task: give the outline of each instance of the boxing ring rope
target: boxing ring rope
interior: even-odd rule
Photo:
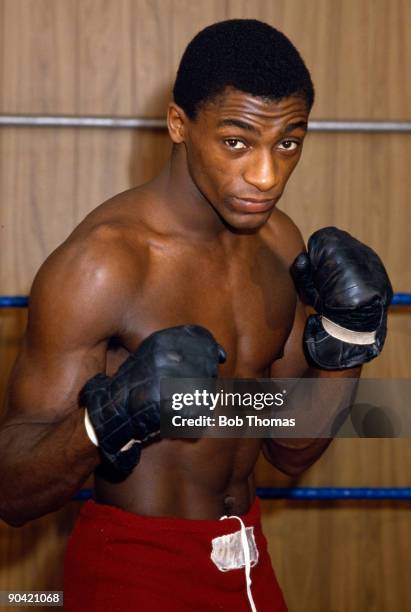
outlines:
[[[157,129],[164,130],[167,126],[166,120],[163,118],[92,116],[48,115],[26,115],[20,114],[16,115],[0,114],[0,126],[9,127],[64,127],[87,128],[136,129]],[[354,120],[313,120],[308,122],[309,130],[315,132],[386,132],[407,133],[411,132],[411,121],[388,121],[380,120],[376,121]]]
[[[377,487],[373,488],[353,487],[349,488],[339,487],[302,487],[280,488],[261,487],[256,489],[256,493],[259,498],[263,500],[286,499],[305,501],[366,500],[396,500],[403,501],[411,500],[411,488],[385,488]],[[93,489],[81,489],[73,498],[72,501],[85,501],[93,498]]]
[[[411,500],[411,487],[382,488],[382,487],[367,488],[359,487],[301,487],[279,488],[261,487],[256,490],[257,496],[263,499],[288,499],[306,501],[333,500]]]
[[[0,296],[0,308],[24,308],[28,306],[28,296]],[[411,306],[411,293],[404,293],[400,292],[394,294],[391,306]]]

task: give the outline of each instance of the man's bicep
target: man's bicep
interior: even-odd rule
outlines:
[[[284,353],[282,358],[277,360],[272,364],[270,372],[271,378],[298,378],[303,377],[309,367],[304,354],[303,347],[303,335],[307,316],[304,305],[298,299],[295,313],[293,325],[292,329],[286,341],[284,348]]]
[[[22,348],[11,375],[7,398],[7,416],[16,419],[24,418],[51,421],[58,420],[77,408],[78,394],[83,385],[91,376],[105,369],[106,352],[108,339],[116,333],[116,308],[120,306],[107,273],[102,282],[101,275],[81,270],[81,263],[73,269],[66,269],[64,261],[53,270],[54,261],[37,275],[31,292],[28,325]]]

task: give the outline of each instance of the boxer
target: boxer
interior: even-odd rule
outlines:
[[[315,462],[329,445],[330,439],[226,439],[174,440],[161,438],[159,423],[159,382],[162,376],[247,378],[262,377],[358,377],[362,364],[377,356],[383,347],[391,286],[381,261],[371,249],[337,228],[320,229],[309,241],[307,253],[298,227],[276,206],[301,155],[314,93],[310,75],[293,43],[271,26],[254,20],[232,20],[208,26],[191,41],[181,59],[168,112],[168,128],[173,147],[169,161],[159,175],[147,184],[117,195],[92,211],[41,267],[32,286],[27,332],[10,380],[5,417],[0,434],[1,517],[15,526],[62,507],[94,471],[96,500],[84,504],[66,553],[65,606],[67,610],[245,611],[273,612],[287,609],[271,566],[255,496],[254,468],[260,452],[280,471],[297,476]],[[307,304],[317,312],[307,317]]]

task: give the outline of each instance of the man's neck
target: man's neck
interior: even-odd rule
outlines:
[[[160,191],[168,213],[172,216],[175,228],[181,229],[187,237],[191,234],[193,238],[206,241],[221,240],[228,234],[234,234],[221,218],[207,199],[202,194],[194,183],[189,173],[185,156],[185,150],[179,147],[175,147],[169,161],[158,176],[151,184]]]

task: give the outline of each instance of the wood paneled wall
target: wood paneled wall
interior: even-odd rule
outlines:
[[[317,93],[312,119],[409,119],[411,84],[408,77],[411,54],[411,3],[405,0],[209,0],[0,0],[0,113],[164,116],[177,64],[185,45],[201,27],[226,18],[259,18],[284,31],[297,46],[311,70]],[[0,259],[0,294],[27,294],[36,269],[84,215],[107,197],[153,177],[168,157],[170,146],[166,133],[153,131],[37,128],[0,128],[0,235],[3,253]],[[411,563],[410,536],[411,521],[408,504],[264,502],[264,522],[274,564],[292,612],[349,612],[405,610],[411,608],[411,588],[405,568]],[[302,159],[280,204],[294,219],[307,237],[317,228],[331,223],[350,231],[374,247],[385,260],[396,291],[411,291],[409,221],[411,140],[409,135],[312,134],[308,137]],[[18,530],[0,526],[0,589],[54,589],[60,586],[62,549],[76,513],[75,505]],[[298,483],[316,486],[410,486],[411,450],[407,440],[337,440],[323,457]],[[364,369],[368,377],[410,377],[411,312],[403,311],[390,314],[388,342],[382,356]],[[1,394],[22,335],[26,316],[23,311],[4,310],[0,312]],[[259,486],[290,483],[261,459],[257,468]]]

